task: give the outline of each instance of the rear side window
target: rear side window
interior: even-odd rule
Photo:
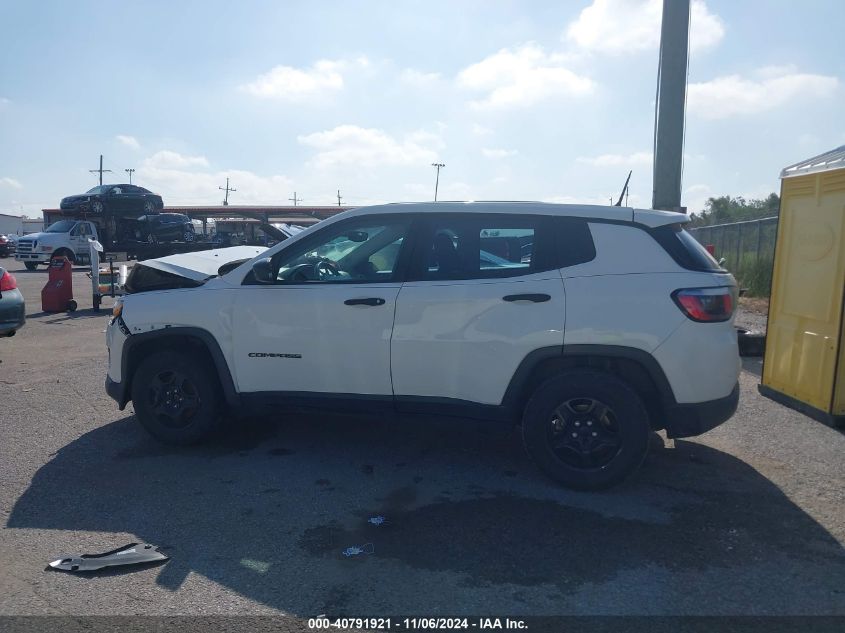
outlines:
[[[467,215],[449,214],[441,216],[428,217],[413,265],[412,278],[424,280],[452,280],[514,277],[555,268],[550,258],[552,237],[550,223],[546,217],[497,214],[475,214]]]
[[[673,224],[653,229],[650,232],[655,239],[679,265],[689,270],[711,272],[726,272],[703,246],[679,224]]]

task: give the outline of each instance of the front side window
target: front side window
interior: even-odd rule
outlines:
[[[346,222],[320,232],[312,238],[294,245],[278,254],[277,283],[301,283],[388,282],[394,279],[400,250],[408,232],[409,222],[405,220],[380,221],[369,218],[367,222],[353,223]]]
[[[51,225],[47,228],[45,232],[52,233],[64,233],[68,232],[72,229],[75,224],[73,220],[61,220]]]

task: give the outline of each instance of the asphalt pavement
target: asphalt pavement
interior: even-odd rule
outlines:
[[[540,475],[525,457],[517,432],[443,418],[419,421],[323,416],[252,420],[228,428],[207,445],[183,450],[159,445],[140,428],[129,407],[122,413],[103,391],[107,352],[103,338],[109,311],[93,313],[86,268],[73,272],[79,310],[72,314],[41,313],[39,293],[48,275],[5,259],[0,264],[14,273],[27,300],[28,324],[14,337],[0,341],[0,615],[53,614],[152,615],[283,614],[301,618],[322,614],[373,616],[389,614],[664,614],[845,614],[845,434],[763,398],[757,392],[759,361],[746,361],[739,412],[728,423],[698,438],[672,443],[655,433],[647,462],[635,479],[606,493],[579,493],[561,489]],[[156,544],[172,558],[164,565],[80,575],[44,570],[59,553],[99,553],[135,541]],[[342,551],[354,545],[370,552],[346,558]]]

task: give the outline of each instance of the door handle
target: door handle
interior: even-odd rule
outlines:
[[[503,297],[503,300],[508,302],[527,301],[538,303],[549,301],[551,298],[549,294],[533,293],[523,294],[507,295]]]
[[[354,299],[348,299],[344,301],[344,305],[358,305],[377,306],[384,305],[386,301],[382,298],[356,298]]]

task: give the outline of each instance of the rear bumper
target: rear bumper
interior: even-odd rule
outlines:
[[[674,404],[666,408],[666,430],[669,438],[680,438],[696,436],[714,428],[729,419],[735,412],[738,406],[739,396],[739,384],[737,383],[729,395],[719,399],[696,403]]]

